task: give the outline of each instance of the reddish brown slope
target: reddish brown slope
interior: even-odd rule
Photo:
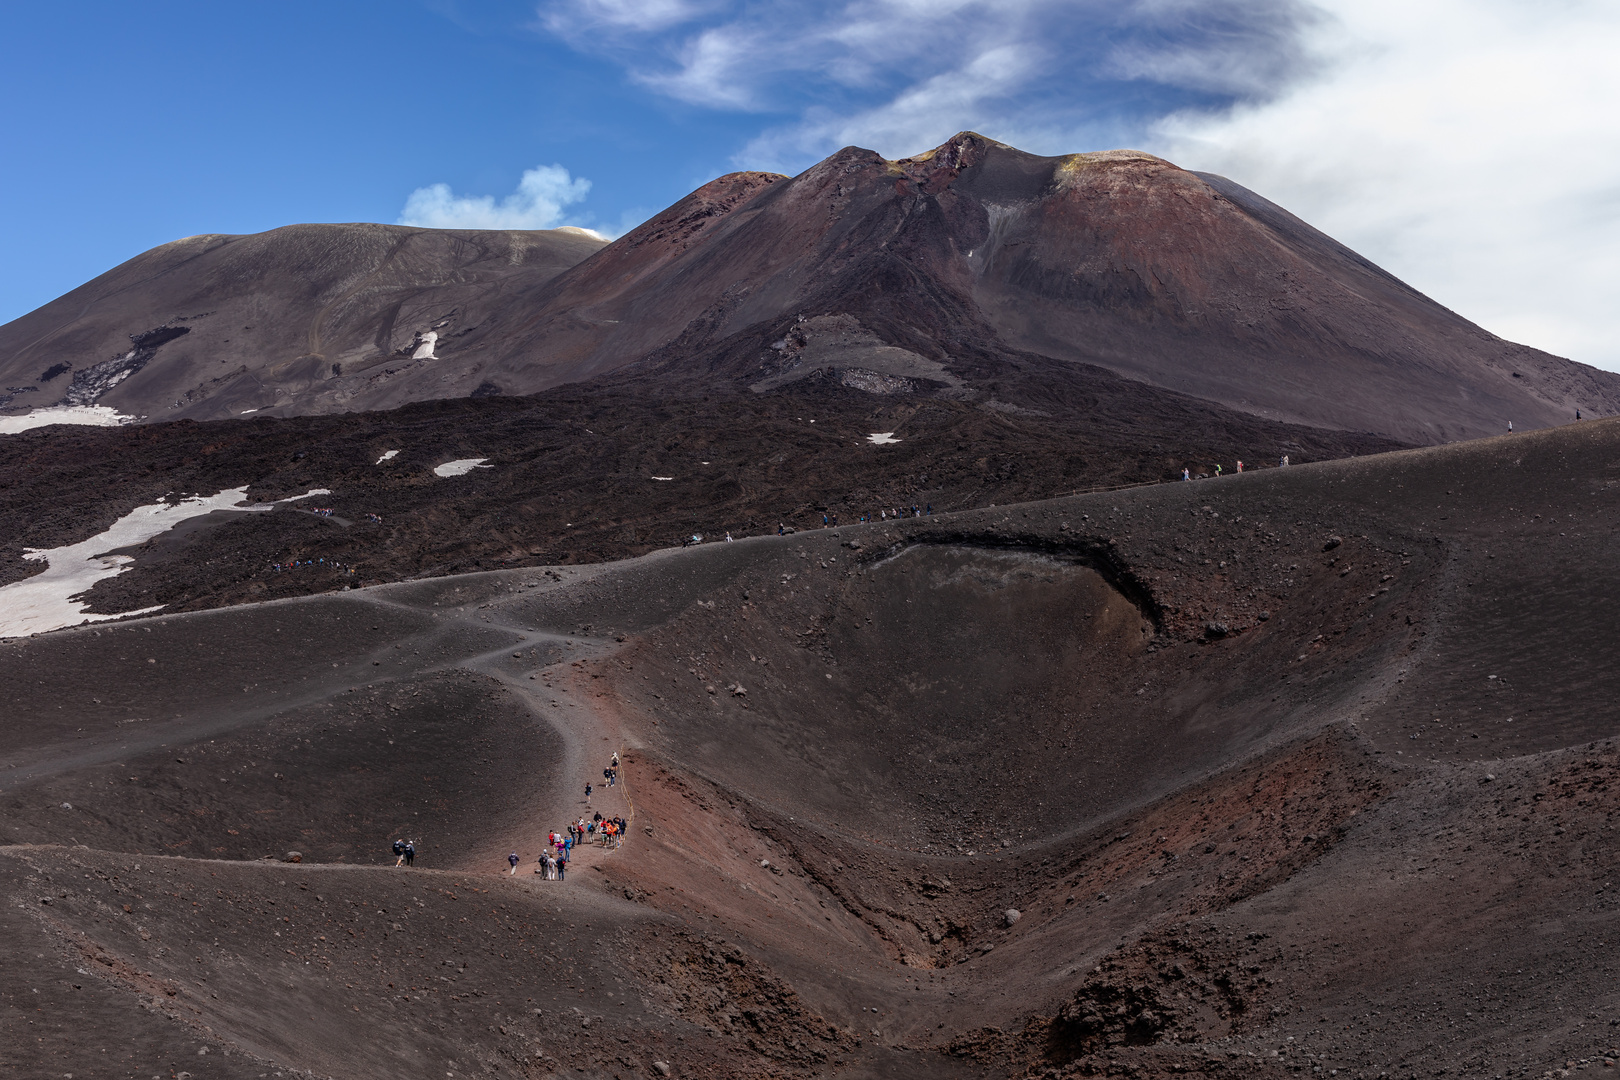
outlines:
[[[868,151],[848,148],[789,181],[768,185],[651,274],[643,273],[632,246],[613,245],[557,283],[560,292],[545,303],[560,316],[593,292],[561,286],[635,273],[636,291],[597,311],[637,322],[644,335],[627,351],[604,344],[592,360],[570,357],[571,372],[630,362],[641,345],[662,336],[671,343],[657,354],[669,379],[709,372],[715,355],[729,356],[728,372],[757,379],[829,366],[949,379],[934,364],[980,388],[1004,374],[1020,353],[1083,362],[1268,417],[1430,443],[1545,426],[1620,409],[1620,377],[1495,338],[1280,209],[1223,178],[1188,172],[1149,155],[1125,151],[1042,159],[969,133],[926,155],[891,163]],[[535,336],[507,368],[522,389],[553,381],[551,345]],[[806,325],[803,357],[778,345],[786,329]]]
[[[1495,338],[1253,193],[1221,177],[1188,172],[1148,155],[1118,153],[1053,159],[1045,190],[1036,198],[986,203],[995,225],[974,261],[980,269],[976,297],[1009,341],[1044,354],[1098,362],[1116,371],[1275,418],[1330,426],[1383,431],[1413,442],[1437,442],[1502,432],[1511,418],[1521,429],[1566,422],[1578,407],[1608,412],[1614,404],[1616,377]]]

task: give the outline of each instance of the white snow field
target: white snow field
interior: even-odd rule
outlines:
[[[24,580],[0,587],[0,638],[41,633],[86,622],[101,621],[159,610],[163,605],[114,614],[92,614],[85,612],[86,603],[78,599],[99,581],[118,575],[134,560],[129,556],[106,553],[142,543],[184,521],[220,510],[259,512],[271,510],[277,503],[241,505],[247,490],[245,486],[209,496],[194,496],[175,504],[161,503],[136,508],[103,532],[84,541],[59,548],[29,551],[23,558],[47,563],[46,571]],[[332,493],[327,489],[314,489],[300,496],[277,501],[281,503]]]
[[[459,459],[444,463],[434,468],[433,472],[440,477],[450,477],[463,475],[468,473],[474,468],[487,468],[492,467],[484,464],[488,458],[479,458],[475,459]]]
[[[374,464],[379,465],[390,460],[399,454],[400,450],[395,449],[384,451]]]
[[[421,335],[420,343],[412,355],[412,359],[436,359],[434,351],[438,336],[433,330]]]
[[[886,433],[872,433],[867,436],[868,441],[876,445],[884,445],[895,444],[902,440],[894,437],[893,431]]]
[[[123,415],[108,406],[49,406],[20,415],[0,417],[0,434],[13,434],[39,427],[55,424],[91,426],[118,426],[136,421],[136,417]]]

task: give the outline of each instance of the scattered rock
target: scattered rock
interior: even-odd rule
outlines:
[[[1019,921],[1022,916],[1020,910],[1013,908],[1009,908],[1004,913],[1005,925],[1010,928]]]
[[[1220,638],[1226,636],[1229,632],[1229,628],[1226,624],[1218,622],[1208,622],[1205,627],[1205,633],[1207,637],[1214,638]]]
[[[297,851],[288,851],[282,860],[288,863],[301,863],[303,857],[301,853]]]
[[[661,1076],[671,1076],[671,1067],[667,1062],[659,1061],[653,1061],[653,1069]]]
[[[1330,551],[1340,546],[1343,542],[1341,537],[1337,535],[1332,535],[1326,541],[1323,546],[1323,551]]]

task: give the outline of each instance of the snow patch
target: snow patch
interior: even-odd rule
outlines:
[[[873,433],[866,436],[869,442],[876,445],[886,445],[898,443],[900,439],[895,438],[893,432],[886,433]]]
[[[45,571],[25,580],[0,587],[0,638],[47,632],[83,622],[102,621],[161,610],[162,605],[113,614],[92,614],[85,612],[86,603],[78,599],[100,581],[118,575],[134,561],[130,556],[107,553],[142,543],[189,519],[221,510],[258,513],[271,510],[277,503],[243,505],[246,485],[209,496],[195,496],[173,504],[161,503],[135,508],[103,532],[78,543],[54,549],[29,550],[23,558],[47,563]],[[331,493],[329,489],[313,489],[306,494],[276,501],[284,503]]]
[[[88,426],[119,426],[133,422],[138,418],[120,414],[113,408],[106,406],[51,406],[38,409],[22,415],[0,417],[0,434],[12,434],[38,427],[54,424],[64,424]]]
[[[377,460],[374,464],[379,465],[396,457],[400,452],[398,449],[385,451]]]
[[[650,476],[650,479],[656,481],[671,481],[675,478],[668,476]]]
[[[434,348],[439,335],[435,331],[429,331],[420,335],[418,339],[418,346],[412,355],[411,359],[435,359]]]
[[[467,474],[474,468],[486,468],[493,467],[483,464],[489,459],[483,458],[475,459],[459,459],[442,464],[434,468],[433,472],[440,477],[449,477]]]

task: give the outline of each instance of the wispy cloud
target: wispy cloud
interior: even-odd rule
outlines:
[[[525,230],[548,229],[564,224],[564,208],[583,201],[592,186],[588,179],[571,177],[567,169],[559,165],[537,167],[524,172],[516,191],[497,202],[493,196],[455,195],[448,184],[440,183],[416,189],[408,197],[397,223],[432,228],[461,229],[510,229]]]
[[[1101,0],[776,0],[768,3],[662,0],[653,12],[620,0],[553,0],[543,8],[543,23],[577,48],[614,58],[640,85],[692,105],[762,115],[765,125],[736,157],[737,165],[795,171],[852,141],[894,156],[923,149],[968,126],[1020,132],[1102,131],[1185,106],[1272,92],[1306,61],[1294,31],[1314,12],[1303,0]]]
[[[542,22],[555,34],[576,39],[584,35],[649,33],[684,24],[703,14],[725,8],[723,4],[698,2],[694,0],[571,0],[571,2],[542,7]]]
[[[791,171],[844,145],[859,145],[897,156],[933,147],[960,130],[979,127],[1002,128],[1006,101],[1039,75],[1039,47],[1020,43],[996,45],[962,59],[959,67],[939,73],[870,108],[846,114],[817,109],[798,123],[770,129],[750,141],[737,156],[738,162],[756,168]]]

